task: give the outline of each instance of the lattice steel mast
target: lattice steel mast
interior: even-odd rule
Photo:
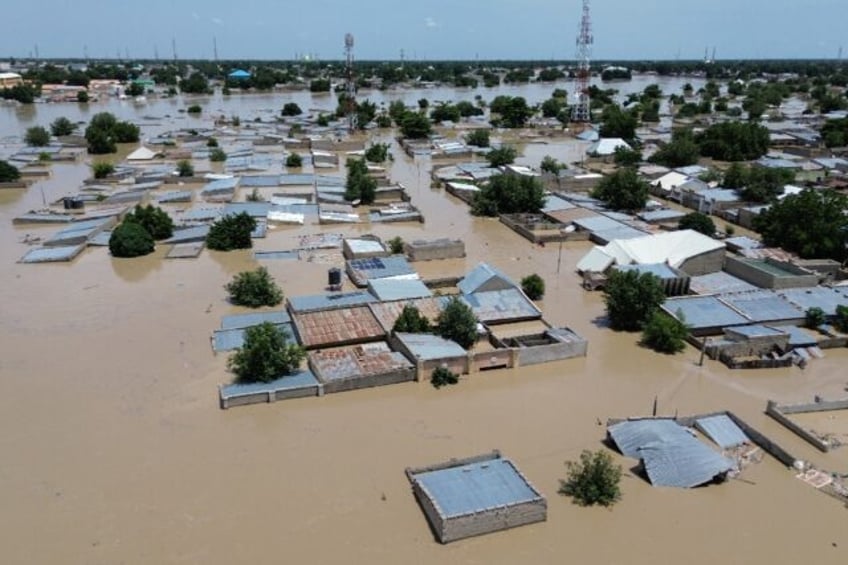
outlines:
[[[576,56],[578,62],[576,95],[578,99],[572,110],[572,121],[586,123],[591,121],[589,89],[591,76],[591,47],[594,41],[591,29],[590,6],[590,0],[583,0],[582,16],[576,43],[577,47]]]
[[[354,60],[353,56],[354,38],[351,33],[346,33],[345,38],[346,72],[345,97],[345,111],[347,118],[349,131],[353,132],[356,126],[355,122],[356,116],[356,109],[354,72],[353,65]]]

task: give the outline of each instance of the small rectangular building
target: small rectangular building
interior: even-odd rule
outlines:
[[[385,342],[334,349],[326,349],[309,353],[308,360],[310,368],[323,385],[325,394],[412,381],[416,378],[415,367],[400,353],[392,352]]]
[[[388,278],[417,278],[416,274],[404,256],[391,256],[382,258],[355,259],[346,261],[346,271],[352,282],[357,286],[361,288],[366,287],[369,280]]]
[[[538,522],[545,521],[547,516],[547,501],[522,474],[511,461],[494,452],[488,455],[457,460],[418,469],[407,469],[406,474],[412,485],[413,491],[439,541],[445,543]]]
[[[404,250],[410,261],[423,261],[458,258],[464,258],[466,254],[464,241],[456,239],[442,238],[433,240],[416,240],[404,243]]]
[[[385,336],[385,332],[367,306],[355,306],[343,309],[293,313],[292,318],[297,335],[299,343],[308,349],[364,343],[382,340]]]

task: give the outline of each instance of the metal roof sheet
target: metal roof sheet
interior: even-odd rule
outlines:
[[[225,330],[245,328],[267,322],[278,324],[290,323],[291,319],[290,315],[284,310],[270,312],[248,313],[224,316],[221,318],[221,329]]]
[[[690,282],[690,290],[696,294],[702,295],[726,293],[731,292],[757,291],[757,287],[724,271],[720,271],[713,273],[691,277]]]
[[[749,438],[745,434],[730,417],[725,414],[712,416],[698,419],[695,424],[698,429],[723,449],[727,449],[750,442]]]
[[[460,357],[466,357],[467,351],[455,342],[432,334],[397,333],[396,336],[409,350],[414,356],[424,361]]]
[[[668,313],[676,317],[680,311],[683,315],[686,325],[695,330],[701,329],[729,327],[749,324],[750,320],[740,314],[714,296],[688,296],[684,297],[666,299],[662,307]]]
[[[505,274],[496,268],[487,263],[480,263],[469,272],[457,285],[460,291],[464,294],[469,294],[474,293],[485,287],[488,290],[494,290],[512,288],[516,287],[515,283]]]
[[[519,320],[537,318],[541,317],[542,313],[535,305],[519,288],[509,288],[511,289],[478,292],[462,295],[461,299],[469,305],[480,322],[503,322],[511,320]]]
[[[368,281],[368,289],[377,299],[390,301],[395,300],[422,298],[432,296],[430,289],[419,279],[373,279]]]
[[[761,290],[743,293],[721,295],[721,300],[740,312],[754,322],[771,322],[797,319],[804,317],[804,312],[776,293],[768,290]]]
[[[220,395],[222,399],[232,398],[260,393],[268,393],[276,391],[293,390],[309,388],[317,388],[319,384],[314,375],[309,370],[301,370],[292,375],[282,377],[274,381],[266,383],[233,384],[220,387]]]
[[[247,328],[240,328],[216,330],[213,333],[212,344],[213,350],[217,352],[234,350],[240,348],[244,345],[245,336]],[[292,324],[288,323],[275,323],[275,327],[284,331],[289,341],[294,341],[294,333]]]
[[[338,293],[319,295],[299,296],[289,297],[289,306],[293,312],[303,312],[346,307],[371,303],[378,301],[373,295],[365,291],[354,291],[356,292]]]
[[[29,250],[18,262],[25,263],[62,262],[70,261],[83,251],[85,244],[80,245],[49,247],[42,247]]]
[[[442,516],[446,518],[461,516],[496,508],[544,499],[524,478],[508,459],[492,459],[484,461],[443,469],[415,474],[412,478],[435,504]]]
[[[848,295],[836,289],[818,286],[810,288],[795,288],[782,290],[778,293],[787,300],[799,308],[805,311],[812,307],[817,307],[822,309],[826,315],[830,316],[835,315],[837,306],[841,305],[848,306]]]
[[[615,269],[621,271],[626,272],[631,270],[641,274],[644,273],[649,273],[654,275],[661,279],[676,279],[682,276],[669,266],[663,263],[658,263],[659,264],[624,265],[616,266]]]

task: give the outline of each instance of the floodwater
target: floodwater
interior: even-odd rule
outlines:
[[[114,260],[105,249],[89,249],[70,265],[20,265],[15,262],[28,249],[20,238],[51,233],[56,228],[12,227],[11,218],[20,213],[73,190],[87,174],[86,165],[53,165],[54,177],[23,191],[0,191],[0,517],[3,564],[280,563],[565,563],[845,563],[848,559],[847,511],[834,500],[816,492],[771,458],[748,469],[741,480],[690,491],[653,488],[629,470],[636,462],[615,456],[626,468],[622,501],[611,510],[581,508],[556,494],[564,461],[601,446],[606,418],[649,414],[656,397],[659,413],[670,415],[730,409],[797,455],[827,469],[848,473],[848,449],[821,455],[762,414],[767,398],[790,402],[808,401],[815,392],[830,398],[844,395],[846,351],[835,349],[806,368],[734,373],[712,361],[699,368],[693,347],[672,358],[638,348],[636,335],[615,333],[604,327],[602,295],[583,292],[573,266],[589,246],[587,242],[536,247],[492,219],[471,218],[462,203],[429,185],[427,162],[416,163],[395,149],[392,176],[408,186],[427,223],[377,226],[370,230],[383,237],[458,237],[467,241],[467,259],[422,267],[427,276],[459,274],[485,259],[517,278],[536,271],[547,281],[547,294],[541,305],[550,322],[570,326],[589,339],[589,357],[525,369],[482,373],[463,378],[457,386],[436,390],[424,382],[219,411],[216,386],[229,380],[225,356],[213,356],[208,337],[223,315],[238,311],[226,302],[223,285],[238,271],[257,266],[249,252],[204,252],[198,260],[162,261],[164,250],[140,259]],[[511,457],[549,501],[548,522],[443,546],[435,542],[403,472],[405,468],[496,449]],[[270,260],[266,265],[288,295],[320,292],[326,280],[326,264]],[[60,114],[76,118],[76,105],[41,105],[24,111],[0,107],[0,132],[8,136],[33,123],[46,124]],[[244,115],[280,108],[289,97],[278,95],[213,100],[228,114],[237,109]],[[130,117],[174,115],[183,101],[162,101],[140,108],[117,102],[94,106]],[[291,248],[297,235],[318,231],[317,225],[273,230],[259,249]],[[350,234],[368,231],[366,227],[330,226],[325,230]],[[558,144],[531,147],[557,155]],[[145,136],[169,126],[146,126]]]

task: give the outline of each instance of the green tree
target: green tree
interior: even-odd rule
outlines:
[[[674,168],[689,166],[697,163],[699,156],[699,148],[690,129],[686,129],[673,131],[672,140],[660,148],[655,154],[651,156],[650,161],[667,167]]]
[[[538,179],[534,177],[519,175],[504,174],[493,176],[488,183],[475,193],[471,205],[471,211],[473,215],[494,217],[503,214],[530,213],[538,213],[545,205],[544,189]]]
[[[93,175],[95,179],[103,179],[107,177],[115,171],[115,168],[113,164],[108,162],[95,162],[92,166]]]
[[[116,143],[133,143],[138,141],[140,136],[139,127],[129,122],[118,121],[112,113],[102,112],[94,115],[85,132],[89,154],[98,154],[113,153],[117,151]]]
[[[315,79],[310,82],[310,92],[315,93],[330,92],[331,84],[329,80],[325,79]]]
[[[468,145],[484,148],[490,146],[490,132],[486,129],[475,129],[466,135],[466,141]]]
[[[400,254],[404,253],[404,240],[400,236],[396,236],[388,240],[389,247],[391,254]]]
[[[415,112],[406,112],[402,118],[400,124],[401,132],[404,137],[410,139],[421,139],[426,138],[431,132],[431,124],[426,115]]]
[[[521,279],[521,286],[524,293],[532,300],[539,300],[545,295],[545,283],[541,276],[534,273]]]
[[[47,129],[41,126],[34,126],[26,129],[25,142],[32,147],[43,147],[48,145],[50,141],[50,134]]]
[[[513,146],[505,145],[498,148],[492,149],[485,155],[491,167],[497,167],[514,163],[514,162],[517,157],[517,151]]]
[[[838,305],[835,310],[834,325],[838,331],[845,333],[848,333],[848,306],[842,305]]]
[[[634,211],[643,209],[648,199],[649,187],[647,182],[641,179],[633,168],[622,168],[601,180],[592,192],[592,196],[605,202],[611,209],[618,210]]]
[[[77,102],[80,103],[85,103],[89,102],[90,97],[87,91],[79,91],[77,94]]]
[[[703,132],[694,137],[699,146],[701,155],[718,160],[729,161],[736,161],[755,160],[764,155],[768,150],[770,139],[769,131],[764,127],[754,123],[732,122],[725,122],[710,126]]]
[[[109,244],[109,248],[113,257],[124,258],[131,258],[146,255],[153,252],[155,246],[154,241],[150,234],[138,223],[124,221],[115,228],[110,235]]]
[[[302,114],[302,111],[298,104],[293,102],[287,102],[283,107],[281,111],[281,115],[285,117],[290,116],[297,116]]]
[[[145,91],[143,86],[136,82],[130,82],[127,87],[126,94],[131,97],[135,97],[143,95]]]
[[[550,173],[554,175],[558,175],[560,171],[567,168],[565,164],[560,162],[556,159],[549,155],[545,155],[542,160],[540,166],[541,171]]]
[[[67,117],[59,117],[51,123],[51,134],[58,137],[71,135],[77,127]]]
[[[607,279],[604,290],[607,314],[611,327],[616,330],[631,331],[639,331],[665,300],[665,294],[659,278],[650,273],[640,273],[634,270],[613,270]]]
[[[430,117],[432,121],[437,123],[449,121],[450,122],[459,122],[461,118],[460,110],[455,105],[448,103],[440,103],[431,110]]]
[[[404,333],[430,333],[432,329],[430,322],[426,317],[421,314],[418,308],[410,304],[404,306],[403,310],[393,326],[393,332]]]
[[[675,354],[685,349],[685,341],[689,331],[682,316],[682,312],[678,312],[678,318],[671,317],[657,308],[651,315],[643,328],[641,342],[645,346],[660,353]]]
[[[368,162],[381,163],[385,162],[389,156],[389,145],[385,143],[375,143],[368,147],[368,148],[365,152],[365,157]]]
[[[519,128],[523,127],[534,112],[527,104],[526,100],[522,97],[518,96],[515,97],[503,95],[499,95],[493,100],[490,106],[491,112],[500,116],[491,122],[497,127],[514,128]]]
[[[376,180],[368,174],[368,168],[365,159],[349,159],[346,164],[347,170],[347,176],[345,188],[344,198],[348,201],[352,202],[358,200],[363,204],[369,204],[373,203],[376,196],[376,191],[377,185]]]
[[[457,296],[450,298],[438,317],[436,323],[436,333],[446,339],[454,341],[464,348],[469,349],[477,342],[477,320],[471,308]]]
[[[256,270],[241,272],[235,275],[232,281],[224,286],[228,293],[230,302],[236,305],[257,308],[263,306],[275,306],[281,303],[283,299],[283,293],[265,267],[260,267]]]
[[[815,330],[826,323],[827,319],[824,311],[818,307],[809,307],[805,313],[805,327]]]
[[[715,235],[716,231],[716,227],[711,217],[705,214],[697,212],[692,212],[680,219],[678,225],[678,229],[682,230],[691,229],[711,237]]]
[[[236,375],[237,381],[242,383],[263,382],[270,382],[297,371],[306,356],[305,350],[295,343],[289,343],[287,333],[282,329],[269,322],[265,322],[260,325],[249,327],[245,330],[244,344],[228,359],[228,369]]]
[[[301,156],[297,153],[292,153],[287,156],[285,163],[286,168],[297,168],[302,167],[303,162]]]
[[[725,172],[723,177],[722,184],[723,187],[728,188],[740,189],[747,185],[748,181],[748,169],[738,162],[733,162]]]
[[[202,107],[198,104],[191,104],[186,110],[186,112],[190,114],[201,114],[202,112]]]
[[[642,153],[637,149],[630,149],[624,146],[620,146],[615,149],[614,156],[615,165],[629,167],[637,166],[642,160]]]
[[[226,161],[227,157],[226,153],[221,149],[215,146],[209,153],[209,160],[212,162],[222,162]]]
[[[623,110],[621,107],[615,104],[611,104],[606,107],[602,114],[602,123],[599,132],[600,136],[604,138],[621,138],[628,141],[635,139],[635,131],[638,124],[638,120],[631,112]]]
[[[209,137],[207,140],[206,144],[207,148],[215,148],[219,147],[219,143],[217,139],[214,137]]]
[[[585,450],[581,453],[579,461],[566,461],[567,478],[560,481],[559,494],[572,497],[576,503],[582,506],[600,505],[608,507],[616,503],[621,498],[620,484],[622,469],[620,465],[615,465],[609,453],[600,450],[595,452]]]
[[[18,169],[4,160],[0,160],[0,182],[12,182],[16,181],[20,179],[20,173]]]
[[[226,251],[237,249],[248,249],[252,247],[251,235],[256,226],[256,220],[244,211],[238,214],[229,214],[218,220],[211,225],[206,241],[208,247],[213,250]]]
[[[180,89],[183,93],[202,94],[210,93],[209,83],[205,75],[201,72],[195,71],[190,76],[179,83]]]
[[[848,118],[840,118],[842,119],[827,120],[822,126],[821,131],[821,135],[827,147],[843,147],[848,146]]]
[[[179,177],[194,177],[194,168],[189,160],[184,159],[177,162],[177,171]]]
[[[459,380],[459,376],[446,367],[440,367],[435,368],[431,376],[431,383],[434,388],[438,389],[444,386],[457,384]]]
[[[170,238],[173,234],[174,223],[170,216],[163,209],[148,205],[144,207],[137,205],[133,212],[127,213],[124,219],[124,223],[136,223],[146,230],[154,240],[160,240]]]
[[[848,255],[846,248],[848,241],[848,197],[832,190],[805,189],[801,193],[788,196],[772,205],[753,219],[754,228],[762,235],[763,241],[767,246],[778,247],[797,253],[803,258],[830,258],[842,262]]]

